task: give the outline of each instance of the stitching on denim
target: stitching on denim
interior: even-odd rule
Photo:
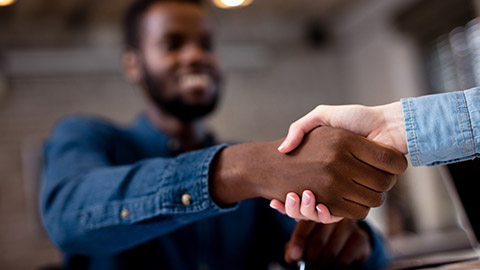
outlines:
[[[473,128],[472,126],[470,117],[468,108],[467,103],[464,92],[461,92],[464,103],[466,114],[468,130],[469,130],[471,142],[472,154],[473,156],[475,153],[475,147],[473,135]]]
[[[417,161],[418,166],[419,165],[421,164],[419,160],[417,145],[415,132],[414,129],[413,119],[412,115],[412,111],[410,105],[410,100],[407,100],[407,104],[409,116],[410,128],[412,130],[413,138],[414,154]]]
[[[463,144],[465,155],[469,155],[468,154],[466,147],[466,143],[464,134],[462,125],[460,108],[458,100],[457,93],[454,93],[458,114],[460,129],[462,135],[463,143]]]

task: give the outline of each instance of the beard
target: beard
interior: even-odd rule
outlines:
[[[180,94],[176,94],[172,97],[166,97],[164,94],[165,90],[165,82],[163,79],[153,76],[144,66],[143,71],[143,79],[147,94],[157,107],[163,111],[179,119],[184,122],[191,122],[199,118],[201,118],[209,114],[215,110],[218,101],[219,91],[218,87],[220,79],[215,79],[216,90],[207,104],[187,104]]]

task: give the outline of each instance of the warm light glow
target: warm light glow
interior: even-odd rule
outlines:
[[[243,0],[224,0],[222,1],[225,5],[233,7],[239,6],[245,1]]]
[[[0,6],[7,6],[12,4],[16,1],[14,0],[0,0]]]
[[[249,5],[253,0],[213,0],[213,2],[217,7],[222,8],[233,8],[245,6]]]

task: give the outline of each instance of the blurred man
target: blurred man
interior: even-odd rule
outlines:
[[[291,155],[283,155],[276,150],[280,141],[234,145],[216,144],[214,138],[204,127],[203,118],[215,108],[221,79],[212,45],[212,25],[200,4],[191,1],[151,0],[135,2],[128,11],[125,22],[126,49],[124,56],[125,71],[129,79],[139,85],[145,99],[145,113],[130,127],[121,127],[100,119],[83,116],[68,117],[57,125],[46,147],[46,169],[42,200],[43,219],[52,241],[64,251],[66,268],[85,269],[265,269],[273,263],[292,263],[304,256],[308,264],[327,267],[346,266],[364,266],[370,269],[382,267],[385,259],[381,242],[365,223],[345,220],[337,224],[325,225],[302,221],[298,223],[269,209],[267,200],[251,198],[281,199],[290,191],[313,190],[316,200],[324,202],[338,215],[360,219],[365,217],[370,207],[379,206],[383,201],[383,193],[391,188],[395,181],[394,175],[405,171],[406,164],[403,155],[348,132],[331,128],[321,128],[309,134],[300,148]]]

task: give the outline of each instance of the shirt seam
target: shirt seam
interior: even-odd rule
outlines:
[[[462,93],[462,98],[464,102],[465,106],[465,111],[467,123],[467,127],[470,134],[471,143],[472,155],[476,154],[475,153],[475,146],[473,134],[473,129],[469,112],[467,101],[465,95],[465,94],[462,90],[461,95]]]
[[[410,103],[412,101],[408,100],[407,101],[407,105],[408,109],[409,117],[410,128],[412,132],[412,136],[414,153],[413,153],[416,159],[418,165],[422,164],[421,163],[419,159],[418,150],[416,139],[416,135],[414,127],[412,112],[412,111]]]
[[[456,94],[454,94],[456,103],[457,110],[458,114],[457,112],[459,122],[461,135],[462,135],[463,145],[465,155],[468,155],[467,147],[466,146],[466,142],[462,126],[462,122],[460,106],[458,100],[458,98]]]

